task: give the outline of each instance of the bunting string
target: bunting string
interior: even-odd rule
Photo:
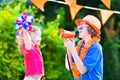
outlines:
[[[100,11],[102,9],[93,7],[85,6],[84,6],[84,8],[94,10]],[[65,2],[61,1],[50,0],[46,0],[49,1],[54,2],[62,4],[69,5]],[[114,11],[114,13],[119,14],[120,14],[120,11]]]
[[[46,0],[49,1],[54,2],[62,4],[69,5],[65,2],[61,1],[50,0]]]
[[[101,0],[107,8],[109,8],[109,9],[104,9],[94,7],[86,6],[79,5],[77,4],[77,0],[65,0],[65,2],[61,1],[51,0],[31,0],[35,5],[43,11],[44,11],[44,4],[48,1],[49,1],[62,4],[68,5],[70,10],[71,18],[73,20],[74,20],[78,12],[83,8],[94,10],[100,11],[101,15],[102,24],[105,24],[106,22],[114,13],[119,14],[120,14],[120,11],[118,11],[110,10],[110,3],[111,5],[111,0]]]

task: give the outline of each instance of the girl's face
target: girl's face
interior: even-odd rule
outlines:
[[[80,22],[82,23],[78,26],[79,38],[84,38],[89,34],[87,28],[88,25],[84,22]]]
[[[36,31],[38,32],[31,32],[31,34],[30,35],[33,42],[34,43],[38,45],[40,45],[41,40],[41,36],[40,32]]]

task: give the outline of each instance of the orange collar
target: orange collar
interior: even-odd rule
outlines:
[[[93,43],[101,41],[100,40],[100,39],[96,37],[93,37],[92,39],[87,42],[84,46],[81,51],[80,51],[80,47],[83,41],[84,40],[80,40],[78,43],[78,46],[76,48],[77,54],[79,51],[81,52],[80,57],[81,60],[83,61],[85,57],[88,50]],[[73,61],[72,64],[72,69],[74,77],[79,78],[82,76],[80,72],[78,71],[77,67]]]

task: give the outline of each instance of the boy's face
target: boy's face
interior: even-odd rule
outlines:
[[[84,38],[89,34],[87,28],[88,25],[84,22],[80,22],[82,23],[78,26],[79,38]]]

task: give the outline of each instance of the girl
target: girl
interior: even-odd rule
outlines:
[[[18,46],[20,50],[24,56],[24,64],[26,69],[25,73],[25,77],[24,80],[40,80],[41,78],[44,74],[44,68],[42,54],[40,50],[39,51],[39,46],[41,39],[41,32],[39,27],[33,26],[31,27],[33,27],[32,31],[24,30],[22,30],[22,32],[18,37],[16,41],[17,41],[18,45]]]

